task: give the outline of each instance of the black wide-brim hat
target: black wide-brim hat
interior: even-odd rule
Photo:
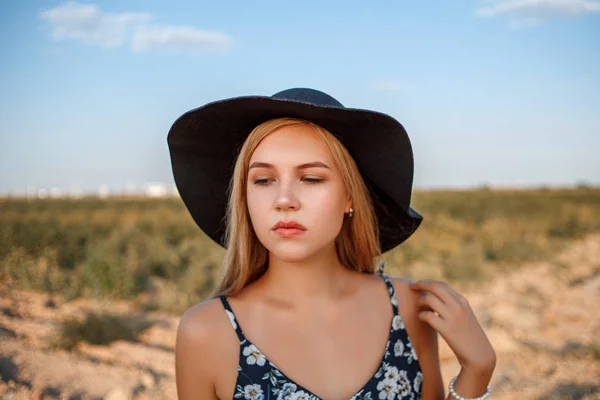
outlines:
[[[228,189],[238,153],[244,141],[254,128],[265,121],[281,117],[298,118],[312,122],[328,130],[344,145],[355,160],[371,195],[379,226],[381,250],[386,252],[408,239],[420,225],[423,217],[410,207],[414,168],[413,154],[410,140],[403,126],[397,120],[386,114],[368,110],[348,108],[329,95],[313,89],[297,88],[282,91],[272,96],[248,96],[231,98],[213,102],[187,112],[175,121],[168,134],[168,142],[175,182],[181,197],[197,225],[214,241],[225,247],[225,229]]]

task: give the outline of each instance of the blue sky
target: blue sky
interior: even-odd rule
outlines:
[[[63,2],[57,1],[1,2],[0,12],[0,193],[17,193],[54,187],[94,191],[102,184],[119,191],[128,185],[140,187],[147,181],[173,182],[165,134],[180,114],[212,100],[248,94],[270,95],[288,87],[314,87],[333,95],[346,106],[373,109],[390,114],[404,124],[412,140],[415,157],[415,187],[471,187],[486,183],[499,186],[526,185],[561,185],[584,181],[600,184],[600,0],[357,1],[249,2],[237,1],[136,1]]]

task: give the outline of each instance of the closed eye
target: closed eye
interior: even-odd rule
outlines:
[[[316,184],[321,183],[325,181],[324,179],[316,178],[303,178],[303,182],[304,181],[310,184]],[[265,179],[258,179],[254,181],[254,184],[259,185],[266,185],[272,180],[267,178]]]
[[[309,183],[319,183],[324,182],[324,179],[314,178],[304,178],[304,182],[305,181]]]

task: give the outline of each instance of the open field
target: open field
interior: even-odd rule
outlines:
[[[24,399],[35,398],[175,399],[173,352],[178,317],[183,310],[207,296],[217,276],[222,250],[199,232],[179,199],[40,200],[32,202],[1,199],[0,205],[0,398]],[[409,241],[385,255],[388,273],[419,278],[430,277],[449,281],[464,292],[498,352],[498,365],[493,379],[494,399],[600,399],[600,320],[596,312],[600,299],[600,189],[565,190],[432,192],[416,192],[413,207],[425,216],[425,223]],[[454,355],[441,340],[442,367],[446,383],[458,369]]]
[[[208,239],[196,226],[179,198],[164,199],[130,199],[38,200],[30,202],[19,200],[0,200],[0,279],[15,288],[59,292],[71,299],[82,296],[134,300],[147,309],[181,312],[206,297],[218,276],[223,250]],[[498,272],[516,268],[526,262],[546,260],[572,240],[600,231],[600,189],[568,190],[431,192],[416,192],[413,205],[426,219],[415,235],[405,243],[385,255],[389,273],[420,278],[431,277],[464,284],[481,281]]]

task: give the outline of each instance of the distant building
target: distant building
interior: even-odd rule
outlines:
[[[148,197],[156,198],[161,197],[166,197],[168,193],[168,189],[167,185],[161,182],[147,182],[144,187],[144,194]]]
[[[106,198],[109,196],[110,192],[108,185],[101,185],[99,188],[98,193],[98,197],[102,198]]]
[[[63,196],[63,191],[61,188],[57,187],[52,187],[49,191],[49,197],[52,198],[62,198]]]

